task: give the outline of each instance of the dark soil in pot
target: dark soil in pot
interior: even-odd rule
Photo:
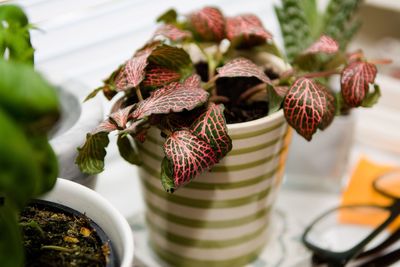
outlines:
[[[255,120],[267,116],[269,108],[267,99],[247,100],[245,101],[240,99],[241,95],[247,90],[262,83],[256,77],[223,77],[216,80],[216,94],[219,96],[223,96],[227,99],[221,101],[225,107],[224,113],[227,124],[231,124],[245,122]],[[203,82],[208,81],[208,65],[204,62],[200,62],[195,65],[196,71],[200,76]],[[279,77],[280,76],[270,69],[266,69],[264,72],[271,80]]]
[[[62,205],[51,202],[40,200],[35,200],[24,209],[20,215],[20,224],[22,228],[26,260],[26,266],[33,267],[38,267],[55,266],[60,267],[73,266],[98,267],[103,266],[110,267],[119,266],[117,257],[110,241],[102,229],[96,224],[84,215],[72,209]]]

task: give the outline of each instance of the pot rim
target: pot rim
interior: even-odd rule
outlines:
[[[283,109],[281,109],[276,112],[270,115],[268,115],[258,119],[245,122],[231,124],[227,124],[227,127],[229,131],[234,131],[247,128],[251,128],[260,126],[265,124],[266,123],[270,123],[281,119],[284,114],[283,113]]]

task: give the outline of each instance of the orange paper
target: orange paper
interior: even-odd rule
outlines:
[[[345,191],[343,192],[341,204],[343,205],[364,204],[373,204],[387,206],[392,203],[392,199],[386,197],[373,189],[373,181],[378,177],[387,173],[396,168],[393,166],[376,164],[364,157],[362,157],[352,175],[351,179]],[[384,218],[387,218],[387,213],[376,211],[375,212],[371,212],[366,216],[361,216],[356,212],[340,212],[340,222],[369,225],[374,227],[381,223]],[[400,217],[391,224],[390,228],[395,229],[400,226]]]

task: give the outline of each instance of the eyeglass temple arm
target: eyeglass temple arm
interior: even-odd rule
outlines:
[[[400,228],[399,228],[389,236],[386,240],[377,246],[371,249],[361,253],[357,256],[357,258],[361,258],[369,256],[377,253],[383,250],[391,245],[400,239]]]
[[[378,266],[382,267],[389,266],[394,263],[398,261],[400,258],[400,249],[397,249],[387,254],[373,259],[362,264],[357,266],[358,267],[363,267]]]

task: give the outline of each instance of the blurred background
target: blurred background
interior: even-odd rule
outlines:
[[[283,47],[282,39],[273,8],[279,1],[257,0],[199,0],[195,1],[159,0],[26,0],[0,1],[0,3],[14,3],[22,6],[37,29],[32,31],[32,43],[36,50],[35,59],[37,69],[43,73],[54,83],[62,85],[72,81],[81,83],[88,92],[101,85],[103,80],[118,66],[131,56],[135,50],[143,45],[151,36],[156,27],[155,18],[171,6],[183,14],[207,5],[219,6],[227,16],[242,13],[253,13],[260,17],[264,25],[274,36],[278,46]],[[317,135],[315,148],[322,158],[325,143],[334,140],[334,145],[341,150],[336,155],[333,166],[325,166],[323,162],[295,164],[299,157],[298,153],[290,153],[292,158],[287,169],[285,188],[278,201],[278,207],[285,212],[290,212],[302,224],[306,224],[310,218],[328,207],[340,201],[337,195],[345,186],[359,160],[366,157],[376,163],[400,166],[400,0],[365,0],[358,14],[362,20],[363,25],[351,44],[349,50],[362,47],[368,58],[389,58],[393,60],[392,64],[380,68],[378,80],[382,90],[382,97],[377,105],[372,109],[357,110],[349,119],[345,120],[343,128],[344,136],[332,134],[328,141],[321,140]],[[143,209],[135,167],[121,160],[114,145],[107,150],[106,171],[99,175],[96,190],[112,202],[125,216],[129,216]],[[322,0],[319,3],[323,9],[326,1]],[[105,113],[109,104],[104,99]],[[305,206],[313,206],[309,211],[304,211]],[[308,153],[314,153],[312,148],[308,147]],[[299,143],[299,150],[303,149]]]

